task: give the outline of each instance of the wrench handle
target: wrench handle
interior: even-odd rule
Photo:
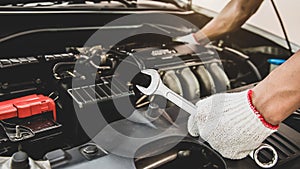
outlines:
[[[158,94],[163,96],[175,104],[179,107],[184,110],[188,113],[192,115],[196,113],[197,111],[197,106],[192,103],[176,93],[175,92],[171,90],[162,83],[161,82],[155,94]]]

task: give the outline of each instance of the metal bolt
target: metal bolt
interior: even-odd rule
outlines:
[[[96,154],[98,151],[98,147],[95,145],[89,145],[85,146],[82,150],[82,152],[89,155]]]
[[[36,85],[37,84],[41,84],[42,83],[41,78],[40,80],[39,78],[35,80]]]
[[[16,125],[15,130],[16,130],[15,137],[18,139],[22,137],[21,135],[20,126],[18,125]]]
[[[186,157],[190,156],[191,152],[190,150],[181,150],[183,151],[179,151],[178,154],[178,155],[182,157]]]

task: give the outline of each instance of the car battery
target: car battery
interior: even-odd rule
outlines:
[[[0,102],[0,125],[2,128],[2,135],[0,138],[0,142],[7,141],[16,142],[25,140],[34,137],[39,134],[61,127],[61,125],[56,122],[56,106],[54,100],[49,97],[39,94],[34,94],[30,95],[17,98]]]
[[[43,95],[38,95],[34,94],[32,95],[26,96],[14,99],[1,102],[0,103],[0,120],[3,120],[16,117],[21,118],[31,117],[31,116],[43,113],[43,112],[47,112],[52,111],[54,121],[55,119],[56,121],[56,110],[54,101],[50,98]]]

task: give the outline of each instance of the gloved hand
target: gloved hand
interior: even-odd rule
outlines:
[[[199,44],[195,38],[194,35],[194,33],[191,33],[187,35],[174,38],[173,41],[177,42],[181,42],[191,44]]]
[[[199,136],[209,143],[211,147],[220,153],[224,157],[232,159],[241,159],[247,156],[251,151],[255,149],[270,135],[278,129],[278,127],[266,122],[262,116],[253,105],[251,100],[252,94],[252,90],[248,90],[242,92],[217,94],[204,99],[197,102],[198,112],[194,115],[190,115],[188,122],[188,131],[193,136]]]

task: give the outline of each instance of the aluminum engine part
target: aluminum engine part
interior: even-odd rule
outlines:
[[[209,72],[205,67],[206,66],[199,66],[194,69],[194,72],[199,81],[201,90],[201,96],[208,96],[216,93],[216,87],[213,79],[211,74]]]
[[[177,74],[181,82],[182,87],[183,91],[183,94],[186,99],[191,100],[199,99],[200,97],[200,85],[196,77],[193,73],[189,67],[188,67],[177,71]]]
[[[182,96],[183,96],[183,92],[181,84],[179,79],[176,74],[174,70],[169,70],[165,72],[162,78],[163,83],[169,88],[176,93]],[[170,106],[174,104],[169,101],[167,102],[167,106]]]
[[[227,90],[231,88],[230,83],[230,81],[228,77],[222,68],[216,63],[213,63],[208,66],[208,69],[212,76],[216,87],[216,91],[218,92],[222,92]]]

